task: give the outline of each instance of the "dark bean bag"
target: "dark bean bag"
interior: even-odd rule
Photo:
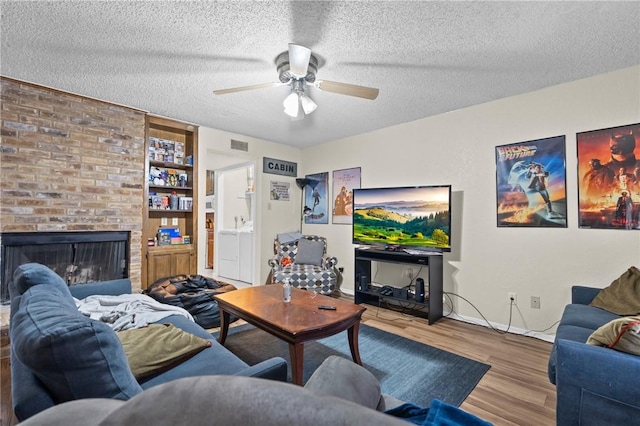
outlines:
[[[158,302],[181,307],[188,311],[194,318],[195,322],[204,328],[214,328],[220,326],[220,315],[217,301],[212,296],[237,289],[231,284],[215,280],[215,279],[198,275],[187,275],[183,274],[159,279],[150,285],[144,292]],[[238,319],[232,317],[231,321]]]

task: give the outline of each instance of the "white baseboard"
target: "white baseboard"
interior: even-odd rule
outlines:
[[[490,325],[483,319],[464,316],[455,313],[445,316],[448,318],[465,322],[490,328],[490,326],[500,331],[507,331],[508,327],[508,333],[531,337],[548,342],[553,343],[555,339],[555,334],[551,335],[536,331],[519,328],[498,323],[490,322]]]

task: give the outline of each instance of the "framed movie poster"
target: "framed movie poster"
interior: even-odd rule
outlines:
[[[497,227],[567,227],[566,190],[566,166],[565,135],[535,140],[496,147],[497,181]]]
[[[305,193],[303,215],[305,224],[328,224],[328,209],[329,205],[328,198],[328,172],[306,175],[305,177],[310,179],[310,183],[305,187]]]
[[[577,133],[579,224],[579,228],[622,229],[640,229],[640,163],[635,154],[636,144],[640,138],[640,123],[630,125]]]
[[[333,191],[333,208],[332,223],[337,224],[352,224],[353,205],[352,201],[353,189],[360,188],[361,182],[361,168],[353,168],[333,171],[333,179],[332,183]]]

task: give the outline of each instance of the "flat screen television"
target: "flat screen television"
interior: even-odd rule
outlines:
[[[432,252],[447,252],[451,250],[450,242],[451,222],[451,185],[446,185],[426,186],[353,189],[353,216],[352,235],[354,244],[385,247],[400,250],[405,249]]]

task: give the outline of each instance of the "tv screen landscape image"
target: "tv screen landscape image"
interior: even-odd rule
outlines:
[[[438,186],[426,186],[353,189],[353,243],[363,245],[388,246],[429,251],[450,251],[450,239],[451,217],[450,211],[451,185],[442,185]]]

